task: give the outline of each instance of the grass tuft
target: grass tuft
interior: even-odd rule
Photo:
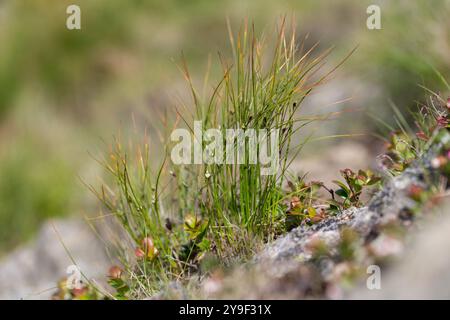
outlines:
[[[222,150],[227,154],[232,151],[234,163],[213,163],[175,165],[169,158],[174,144],[168,140],[165,144],[165,158],[157,170],[152,170],[150,149],[148,141],[137,148],[125,148],[117,140],[104,166],[114,179],[113,187],[104,186],[94,191],[109,213],[113,215],[125,232],[125,236],[117,239],[121,260],[127,275],[125,281],[111,281],[111,285],[117,289],[120,298],[129,297],[136,298],[153,295],[170,281],[187,280],[194,274],[201,275],[205,273],[203,261],[215,261],[226,266],[251,256],[260,244],[269,241],[287,229],[286,212],[289,205],[285,201],[291,196],[282,188],[287,180],[289,164],[301,149],[302,144],[296,145],[293,136],[311,121],[300,118],[298,114],[304,100],[331,73],[322,71],[324,60],[331,51],[315,54],[315,46],[306,50],[303,43],[298,44],[294,29],[286,28],[286,23],[283,19],[278,28],[273,42],[266,42],[256,35],[255,29],[245,24],[235,37],[230,31],[230,41],[234,59],[229,60],[219,54],[219,60],[222,71],[221,79],[206,98],[199,95],[185,62],[180,68],[188,84],[193,104],[185,103],[183,112],[177,111],[174,128],[183,123],[195,139],[194,121],[201,121],[202,151],[208,144],[205,138],[208,128],[229,129],[279,130],[279,146],[269,148],[272,153],[277,150],[278,170],[273,175],[261,175],[263,167],[260,161],[253,163],[249,155],[254,147],[259,152],[264,146],[259,139],[254,145],[246,138],[243,144],[233,143],[231,149]],[[238,165],[238,148],[244,155]],[[221,140],[226,141],[225,129]]]

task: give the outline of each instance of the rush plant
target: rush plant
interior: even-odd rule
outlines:
[[[266,240],[279,231],[283,214],[280,203],[283,197],[281,189],[291,156],[299,146],[293,146],[292,136],[306,122],[301,122],[297,113],[303,100],[323,79],[319,77],[312,81],[312,75],[317,72],[328,52],[311,59],[312,49],[304,52],[302,47],[297,46],[295,32],[288,36],[283,22],[271,53],[268,57],[266,43],[257,39],[254,30],[249,30],[245,25],[236,39],[230,37],[234,58],[231,62],[220,56],[223,73],[222,79],[207,99],[201,99],[193,85],[192,80],[187,68],[183,68],[183,72],[189,84],[194,104],[194,113],[190,114],[191,120],[182,114],[183,121],[188,125],[195,120],[201,120],[204,128],[233,128],[261,130],[278,130],[279,134],[278,144],[271,154],[277,158],[278,171],[271,175],[261,175],[262,166],[260,162],[252,164],[249,157],[255,147],[258,150],[263,147],[259,142],[255,145],[247,141],[241,146],[235,145],[234,149],[243,147],[244,160],[239,165],[214,163],[200,166],[178,168],[182,172],[178,177],[182,179],[179,183],[189,185],[186,195],[187,201],[190,205],[183,214],[193,212],[209,219],[213,231],[211,239],[220,255],[222,250],[235,247],[241,233],[248,233]]]
[[[112,284],[120,289],[120,298],[151,296],[169,282],[187,279],[194,273],[201,274],[200,267],[205,256],[213,256],[224,266],[238,259],[243,259],[253,253],[260,243],[273,239],[278,234],[286,230],[284,201],[287,197],[282,187],[290,164],[303,145],[293,140],[294,135],[315,118],[302,119],[298,113],[304,100],[335,68],[327,72],[321,71],[330,49],[318,55],[314,51],[315,47],[305,50],[303,43],[297,44],[294,28],[288,32],[283,19],[272,42],[267,42],[257,35],[254,28],[242,27],[236,38],[230,33],[230,40],[233,56],[231,60],[219,55],[222,76],[206,98],[198,93],[193,80],[185,63],[181,68],[189,86],[193,103],[183,103],[183,110],[178,109],[173,130],[183,124],[195,138],[194,121],[202,121],[201,151],[209,144],[206,129],[232,129],[277,130],[279,134],[278,144],[270,150],[277,160],[277,171],[270,175],[261,175],[262,161],[253,162],[249,157],[251,147],[259,150],[264,147],[259,140],[254,145],[247,140],[242,144],[231,145],[236,158],[240,147],[244,155],[243,160],[226,163],[173,164],[170,159],[171,150],[174,144],[168,140],[165,144],[165,157],[161,166],[154,172],[151,167],[149,143],[144,143],[132,152],[117,142],[104,164],[114,179],[114,184],[94,191],[104,204],[107,211],[114,216],[125,232],[116,240],[124,270],[119,282],[115,279]]]

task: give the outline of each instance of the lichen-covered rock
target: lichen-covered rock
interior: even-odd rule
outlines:
[[[375,263],[384,265],[387,258],[400,255],[404,250],[403,242],[398,234],[404,234],[413,224],[419,204],[413,193],[419,190],[427,191],[436,187],[442,175],[431,163],[444,147],[448,148],[450,137],[447,131],[443,131],[436,142],[401,174],[395,177],[387,177],[382,189],[376,193],[365,207],[348,209],[311,226],[303,225],[294,229],[265,247],[254,259],[252,263],[238,269],[233,276],[222,280],[222,291],[214,296],[221,298],[250,298],[274,298],[345,298],[350,291],[348,289],[367,277],[366,267]],[[390,289],[395,291],[395,286]]]
[[[256,258],[256,262],[275,262],[278,266],[274,272],[280,272],[279,263],[290,259],[305,261],[310,258],[307,248],[309,242],[314,239],[320,239],[328,245],[332,246],[337,243],[340,237],[340,229],[345,226],[355,231],[364,238],[369,237],[380,226],[397,219],[406,210],[414,208],[417,204],[411,197],[409,193],[412,186],[419,186],[425,189],[430,187],[431,180],[436,180],[438,176],[431,164],[431,160],[437,152],[439,145],[429,151],[400,175],[388,179],[381,190],[372,197],[367,206],[360,208],[351,208],[328,218],[311,226],[305,225],[298,227],[266,247]],[[428,181],[424,182],[425,176]]]
[[[406,251],[397,262],[393,264],[388,268],[381,270],[381,285],[380,290],[367,290],[364,282],[357,288],[348,294],[345,298],[354,299],[450,299],[450,252],[448,249],[450,242],[450,202],[447,201],[445,204],[433,209],[433,215],[420,231],[411,240]]]

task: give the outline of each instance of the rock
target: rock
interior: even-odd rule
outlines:
[[[410,213],[417,207],[417,202],[412,199],[410,192],[412,187],[428,190],[439,181],[440,173],[430,164],[442,147],[439,143],[431,148],[400,175],[387,180],[380,191],[376,193],[366,206],[361,208],[351,208],[311,226],[302,225],[267,245],[247,266],[239,268],[229,278],[224,280],[222,292],[213,296],[215,298],[229,298],[233,299],[248,298],[262,299],[343,298],[351,291],[341,286],[343,279],[352,279],[351,283],[358,283],[357,279],[367,279],[366,267],[377,261],[400,255],[404,250],[403,243],[397,239],[378,232],[384,227],[395,224],[410,228],[413,217]],[[392,271],[392,275],[382,281],[387,289],[373,295],[377,297],[402,297],[402,292],[404,297],[449,297],[450,276],[446,271],[450,265],[450,255],[448,249],[450,216],[447,223],[439,226],[440,230],[424,236],[428,241],[422,240],[417,249],[422,255],[415,258],[412,253]],[[352,240],[346,244],[352,246],[354,256],[350,264],[346,262],[338,251],[346,237]],[[312,248],[316,247],[322,242],[330,253],[319,256],[313,254]],[[364,285],[363,294],[349,295],[354,298],[370,297]],[[409,292],[408,281],[416,281],[416,287]],[[436,252],[435,258],[431,257],[431,252]],[[423,279],[417,280],[418,275],[423,275]],[[433,246],[440,249],[429,250]],[[433,293],[434,286],[438,290]]]
[[[339,230],[345,226],[355,231],[364,238],[369,236],[379,225],[384,225],[397,218],[405,210],[414,208],[416,202],[411,199],[408,192],[411,186],[421,186],[425,189],[427,186],[424,181],[424,176],[432,177],[436,178],[435,170],[431,166],[431,160],[435,151],[431,150],[430,153],[407,169],[402,174],[387,181],[383,187],[369,202],[367,206],[360,208],[351,208],[311,226],[301,226],[293,230],[266,247],[256,258],[257,262],[264,261],[264,263],[273,263],[277,265],[275,272],[280,272],[279,263],[294,258],[297,260],[305,261],[310,258],[306,249],[308,243],[312,237],[318,238],[324,241],[328,246],[332,246],[340,239]]]
[[[55,291],[58,280],[67,276],[66,271],[69,266],[74,264],[63,247],[65,246],[83,273],[90,278],[98,278],[105,275],[110,264],[102,245],[91,230],[85,221],[74,219],[49,221],[44,224],[33,243],[17,249],[3,258],[0,262],[0,299],[48,299]],[[59,239],[54,227],[58,232],[62,240]]]
[[[406,253],[402,255],[400,259],[390,267],[385,268],[381,267],[381,286],[380,290],[368,290],[364,284],[347,296],[350,299],[450,299],[450,252],[448,249],[450,242],[450,217],[448,214],[450,207],[450,203],[448,203],[433,211],[439,211],[432,214],[436,216],[425,224],[420,232],[412,238]]]

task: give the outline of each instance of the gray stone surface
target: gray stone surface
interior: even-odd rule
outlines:
[[[43,225],[36,238],[31,244],[18,248],[0,261],[0,299],[47,299],[51,297],[59,280],[66,276],[67,267],[73,264],[64,247],[69,251],[81,271],[90,278],[100,278],[105,275],[110,264],[103,247],[85,221],[73,219],[69,220],[61,220],[49,221]]]
[[[300,226],[275,241],[264,249],[256,258],[256,262],[261,262],[274,264],[273,274],[279,274],[284,272],[286,267],[290,265],[290,261],[295,264],[308,261],[312,256],[307,249],[308,243],[313,240],[319,239],[324,241],[328,246],[332,247],[339,241],[340,235],[340,229],[344,226],[348,227],[357,232],[363,237],[367,237],[377,226],[385,224],[397,218],[400,213],[406,208],[411,208],[415,206],[415,202],[408,196],[408,191],[411,185],[421,185],[426,186],[423,180],[425,173],[428,175],[432,172],[428,159],[408,169],[402,174],[387,181],[383,189],[374,196],[366,207],[358,208],[351,208],[311,226]]]
[[[416,207],[417,203],[411,199],[409,192],[411,185],[420,186],[426,190],[437,183],[440,176],[431,165],[431,161],[441,148],[441,144],[436,144],[416,162],[399,176],[388,179],[381,190],[375,194],[366,207],[349,209],[312,226],[300,226],[267,246],[255,259],[254,269],[264,273],[264,280],[258,279],[256,284],[250,284],[264,290],[270,290],[271,294],[259,293],[255,298],[301,298],[311,290],[311,281],[315,281],[311,274],[311,270],[316,270],[322,275],[318,278],[328,281],[343,268],[349,267],[332,258],[314,262],[310,244],[320,238],[332,251],[340,240],[342,227],[347,227],[357,233],[362,240],[372,239],[358,244],[361,247],[370,243],[372,250],[384,251],[398,258],[383,268],[382,290],[368,290],[364,281],[359,289],[344,292],[339,289],[333,294],[334,288],[329,286],[324,297],[357,299],[384,298],[390,299],[405,298],[450,298],[450,252],[448,248],[450,241],[450,218],[448,212],[449,205],[441,207],[441,214],[435,222],[430,224],[422,219],[420,226],[427,230],[421,233],[413,232],[406,239],[417,239],[409,244],[407,254],[403,255],[404,244],[385,235],[378,235],[378,228],[394,221],[402,221],[401,215],[407,210]],[[310,263],[315,264],[315,269],[304,269]],[[303,284],[306,289],[302,289],[294,283]],[[448,140],[448,134],[443,138]],[[313,280],[305,281],[308,277]],[[416,227],[410,231],[417,231]]]
[[[347,298],[352,299],[450,299],[450,250],[448,249],[450,244],[450,203],[448,200],[447,203],[433,210],[433,218],[425,224],[420,232],[416,235],[411,240],[405,253],[393,265],[385,269],[381,268],[381,286],[380,290],[369,290],[362,285],[348,295]]]

